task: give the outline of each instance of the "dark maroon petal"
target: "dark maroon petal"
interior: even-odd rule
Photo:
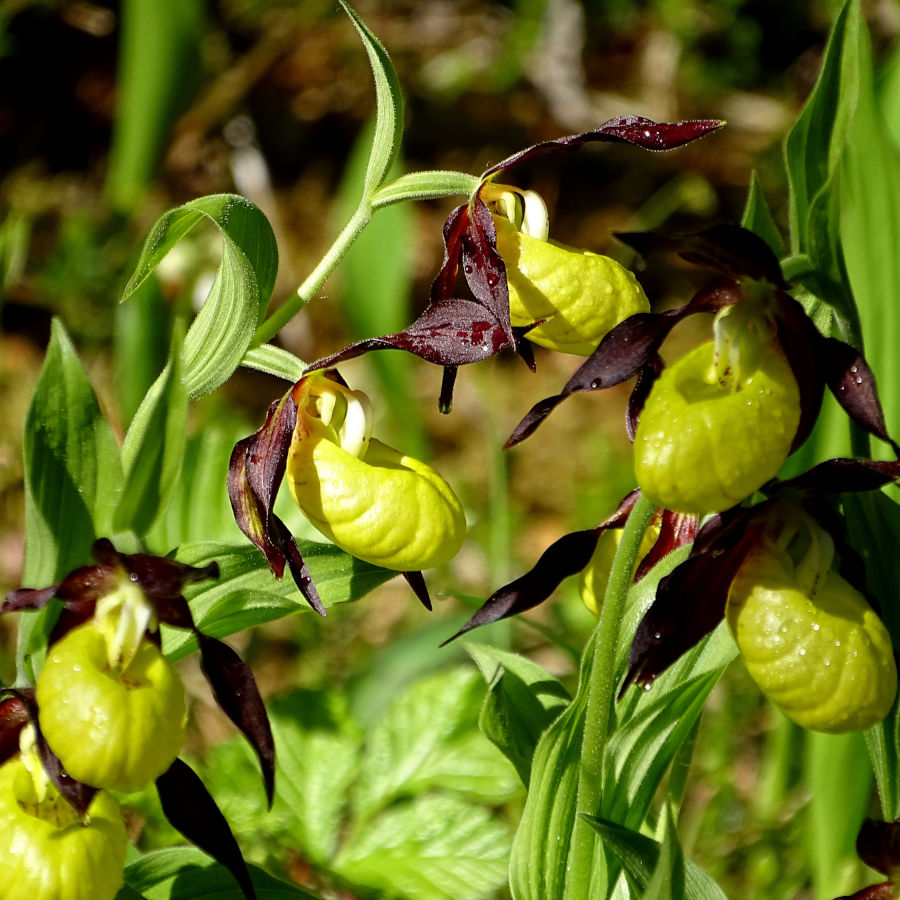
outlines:
[[[548,599],[565,578],[582,570],[590,561],[600,536],[605,529],[623,527],[639,495],[638,491],[632,491],[623,500],[614,514],[595,528],[564,535],[547,548],[530,571],[496,591],[456,634],[443,643],[446,644],[478,626],[489,624],[531,609]]]
[[[294,579],[310,606],[324,618],[326,612],[294,538],[284,524],[273,512],[274,501],[284,476],[290,444],[297,421],[297,406],[293,391],[303,382],[299,382],[292,390],[269,407],[265,424],[259,431],[238,442],[232,451],[228,479],[228,491],[236,521],[243,532],[262,552],[273,574],[278,578],[283,577],[285,564],[289,566]]]
[[[825,377],[829,388],[851,418],[868,432],[889,444],[896,455],[900,457],[900,447],[888,436],[880,402],[877,393],[874,375],[861,353],[849,345],[834,338],[822,338],[820,343],[825,366]]]
[[[466,204],[458,207],[451,212],[443,227],[443,236],[445,247],[444,257],[442,265],[432,284],[430,297],[433,304],[453,297],[456,292],[456,286],[459,267],[463,247],[462,237],[469,227],[469,208]]]
[[[228,644],[195,631],[201,654],[201,664],[218,704],[235,725],[246,737],[259,758],[268,804],[271,809],[274,795],[275,763],[275,751],[272,733],[267,713],[252,672],[249,667]]]
[[[27,706],[19,696],[14,694],[4,697],[0,703],[0,764],[8,760],[19,752],[19,741],[21,730],[31,719]]]
[[[475,299],[491,312],[494,320],[502,327],[507,346],[513,346],[515,341],[510,320],[509,297],[505,263],[497,250],[495,228],[492,216],[484,202],[477,198],[472,203],[469,214],[469,226],[462,238],[462,262],[464,277]]]
[[[900,461],[881,461],[865,459],[843,458],[835,458],[821,463],[804,473],[789,480],[777,483],[769,493],[793,492],[798,491],[815,494],[821,493],[861,492],[875,490],[887,484],[900,479]]]
[[[596,142],[615,142],[632,144],[643,149],[657,151],[673,149],[693,141],[722,127],[725,123],[719,120],[699,120],[674,123],[660,123],[638,116],[626,116],[610,119],[593,131],[571,135],[554,140],[539,143],[510,156],[487,170],[483,175],[485,179],[498,172],[508,169],[521,162],[541,156],[575,150],[587,143]]]
[[[225,818],[200,779],[192,769],[180,759],[176,759],[172,766],[155,781],[164,814],[168,820],[182,835],[230,871],[238,883],[246,899],[257,900],[247,867],[237,843]]]
[[[671,552],[694,541],[699,527],[699,517],[695,515],[680,513],[669,510],[663,510],[660,519],[660,529],[658,537],[650,551],[640,562],[637,568],[635,576],[635,582],[639,581],[660,561]]]
[[[658,355],[640,370],[634,387],[630,395],[626,410],[626,435],[633,444],[639,422],[639,418],[653,385],[664,369],[664,363]]]
[[[895,900],[894,882],[887,881],[864,888],[852,895],[845,895],[835,900]]]
[[[825,377],[822,365],[822,355],[820,344],[823,338],[803,308],[796,300],[781,292],[776,292],[775,299],[777,305],[776,322],[778,340],[785,354],[799,389],[801,414],[799,424],[792,443],[791,452],[804,443],[812,431],[818,418],[824,393]]]
[[[452,411],[453,394],[458,371],[457,366],[446,366],[443,371],[441,389],[438,404],[439,411],[443,414],[448,414]]]
[[[43,589],[31,589],[23,588],[15,590],[9,593],[0,607],[0,613],[24,610],[35,610],[43,608],[52,599],[56,596],[59,585],[55,584]]]
[[[687,316],[701,312],[714,312],[738,301],[742,295],[738,286],[733,281],[718,281],[703,288],[685,306],[660,313],[638,313],[624,320],[604,336],[597,348],[576,371],[559,394],[545,399],[536,404],[521,421],[505,444],[507,449],[529,437],[560,402],[574,393],[606,389],[628,380],[657,359],[659,349],[674,326]]]
[[[765,241],[754,233],[737,225],[727,223],[714,226],[697,233],[680,235],[654,231],[639,233],[615,233],[617,238],[630,246],[643,256],[660,252],[673,252],[690,262],[709,268],[731,279],[749,277],[783,289],[787,288],[778,259]]]
[[[423,575],[421,571],[402,572],[404,578],[425,608],[430,611],[432,610],[432,605],[429,593]]]
[[[877,871],[887,875],[894,875],[900,868],[900,820],[889,822],[867,819],[863,823],[858,834],[856,844],[857,854],[864,863]]]
[[[629,653],[628,670],[619,696],[634,682],[647,686],[683,654],[713,630],[723,618],[731,582],[749,550],[757,539],[758,529],[748,525],[748,510],[741,509],[709,519],[699,532],[690,556],[659,582],[654,602],[639,624]]]
[[[113,549],[118,564],[144,592],[152,600],[156,599],[177,598],[181,594],[185,585],[208,579],[219,578],[219,568],[215,561],[203,567],[195,567],[167,558],[144,553],[132,554],[121,553]],[[95,544],[94,553],[96,558],[108,558],[108,551],[113,545],[104,538]]]

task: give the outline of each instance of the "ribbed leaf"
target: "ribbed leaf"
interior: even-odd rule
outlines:
[[[277,248],[270,224],[261,211],[249,201],[237,195],[223,194],[203,197],[168,212],[157,221],[146,240],[136,268],[123,293],[123,300],[127,299],[180,240],[203,219],[209,220],[219,228],[223,238],[223,257],[213,285],[203,307],[188,330],[184,346],[185,382],[192,398],[210,392],[229,378],[247,351],[257,325],[262,321],[274,283],[277,267]]]

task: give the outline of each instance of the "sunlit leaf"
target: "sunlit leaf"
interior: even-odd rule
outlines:
[[[179,241],[204,218],[217,226],[223,238],[223,256],[215,279],[203,307],[189,327],[184,344],[185,382],[192,398],[212,391],[228,379],[240,363],[250,344],[257,326],[263,320],[277,270],[277,248],[271,226],[262,212],[251,202],[237,195],[219,194],[200,198],[166,213],[156,222],[146,240],[135,270],[123,293],[123,301],[128,298]]]

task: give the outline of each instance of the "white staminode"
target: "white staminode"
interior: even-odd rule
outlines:
[[[19,736],[19,745],[22,763],[31,776],[35,791],[35,795],[38,803],[44,802],[50,793],[51,783],[42,763],[37,749],[36,734],[33,724],[27,724],[22,729]]]
[[[346,402],[346,410],[343,422],[338,429],[340,447],[358,458],[363,458],[368,447],[372,431],[372,412],[370,400],[363,391],[344,391],[343,395]]]
[[[140,588],[123,571],[118,588],[96,601],[95,620],[103,632],[106,640],[108,661],[111,668],[123,672],[132,661],[148,629],[155,629],[157,622],[155,610]]]
[[[528,190],[524,191],[511,186],[491,183],[484,185],[481,191],[482,198],[486,203],[493,204],[497,213],[505,218],[515,226],[517,230],[533,238],[546,241],[549,235],[549,217],[546,205],[538,193]]]

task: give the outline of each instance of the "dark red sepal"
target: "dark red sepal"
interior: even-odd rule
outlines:
[[[900,873],[900,819],[890,822],[866,819],[861,826],[856,842],[856,850],[859,857],[864,863],[882,874],[893,876]]]
[[[249,667],[229,645],[216,639],[195,631],[199,645],[202,668],[220,707],[247,739],[259,758],[268,804],[271,809],[274,796],[275,764],[275,748],[270,725],[266,710],[253,675]]]
[[[247,900],[257,900],[246,864],[227,821],[200,779],[192,769],[180,759],[176,759],[170,768],[155,781],[164,814],[170,823],[185,837],[231,872]]]
[[[884,461],[850,458],[834,458],[818,464],[809,470],[787,481],[773,483],[764,487],[764,491],[771,496],[782,493],[835,494],[845,492],[861,492],[875,490],[900,479],[900,461]]]
[[[659,516],[659,534],[652,548],[637,566],[634,581],[639,581],[659,562],[671,552],[694,541],[698,531],[699,519],[697,515],[680,513],[669,510],[663,510]]]
[[[404,578],[407,582],[419,600],[426,609],[432,611],[432,605],[429,593],[423,575],[421,571],[411,571],[402,573]]]
[[[19,739],[22,728],[30,722],[30,714],[24,701],[14,693],[12,693],[0,700],[0,765],[19,752]]]
[[[531,570],[493,593],[482,606],[457,633],[443,642],[442,646],[477,627],[495,622],[531,609],[548,599],[564,579],[584,569],[590,561],[600,536],[605,529],[623,527],[639,493],[633,490],[622,502],[614,514],[597,527],[564,535],[548,547]]]
[[[506,170],[522,162],[546,155],[575,150],[588,143],[603,142],[627,143],[646,150],[659,151],[674,149],[720,129],[725,123],[720,120],[697,120],[672,123],[657,123],[641,116],[624,116],[610,119],[594,130],[539,143],[514,154],[486,170],[482,177],[486,179],[498,172]]]
[[[43,589],[20,588],[13,591],[8,594],[0,607],[0,613],[28,610],[38,610],[44,607],[56,596],[59,585],[55,584]]]
[[[657,359],[660,347],[674,326],[687,316],[701,312],[715,312],[738,301],[741,295],[738,285],[732,281],[720,281],[702,288],[685,306],[659,313],[639,313],[625,319],[605,335],[596,349],[575,372],[559,394],[545,399],[536,404],[520,422],[504,446],[508,449],[532,434],[559,403],[574,393],[606,389],[628,380]]]
[[[851,895],[845,895],[835,900],[893,900],[896,896],[894,882],[888,881],[869,886]]]
[[[849,345],[834,338],[823,338],[819,341],[824,363],[825,378],[829,388],[851,419],[871,434],[888,443],[896,455],[900,457],[900,447],[887,434],[883,413],[876,389],[874,374],[860,352]]]
[[[784,289],[788,286],[783,277],[778,259],[765,241],[754,233],[735,224],[723,223],[693,234],[673,234],[655,231],[636,233],[615,233],[617,238],[631,247],[643,256],[660,252],[674,252],[687,261],[703,266],[735,280],[745,277],[767,282],[777,288]]]
[[[297,408],[293,389],[269,407],[265,423],[260,430],[237,443],[231,454],[228,478],[228,493],[237,524],[245,535],[261,550],[273,574],[278,578],[283,577],[285,564],[289,566],[292,575],[303,596],[314,610],[324,617],[326,611],[294,538],[286,526],[273,512],[274,502],[285,473],[288,453],[297,420]]]
[[[649,685],[671,664],[713,630],[723,618],[731,582],[749,550],[757,539],[757,529],[748,524],[750,510],[737,508],[710,518],[698,532],[689,557],[659,582],[654,601],[639,624],[629,653],[627,673],[619,696],[633,683]]]

